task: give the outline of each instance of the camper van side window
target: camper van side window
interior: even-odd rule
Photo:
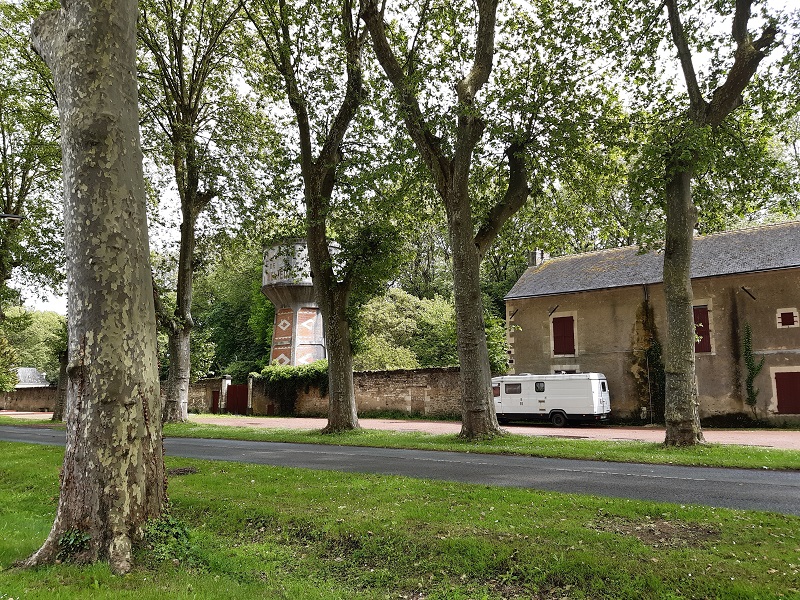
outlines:
[[[505,384],[505,394],[521,394],[521,383],[515,383],[511,384]]]
[[[493,393],[493,397],[500,397],[500,388],[499,384],[497,385],[493,385],[492,387]]]
[[[602,392],[606,392],[607,390],[607,386],[605,381],[601,381],[601,388]]]
[[[535,382],[535,392],[544,392],[545,390],[545,382]]]

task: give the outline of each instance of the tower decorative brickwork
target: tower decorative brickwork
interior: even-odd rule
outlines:
[[[276,309],[270,363],[293,366],[307,364],[326,358],[322,316],[315,301],[305,240],[296,240],[285,244],[271,247],[265,250],[262,283],[262,291],[274,305]]]

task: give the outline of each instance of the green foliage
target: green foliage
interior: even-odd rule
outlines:
[[[359,352],[354,358],[354,369],[360,371],[370,371],[414,369],[421,367],[413,351],[408,347],[394,345],[386,336],[377,334],[370,334],[360,341]]]
[[[651,402],[652,416],[655,422],[663,423],[666,397],[666,373],[662,353],[662,349],[660,341],[653,337],[649,346],[645,352],[646,361],[648,372],[648,379],[649,393]]]
[[[747,369],[746,382],[746,394],[745,401],[747,405],[751,407],[755,418],[757,415],[757,402],[759,393],[758,389],[754,387],[754,381],[763,368],[765,361],[765,357],[761,357],[760,361],[756,361],[753,354],[752,343],[752,330],[749,323],[745,323],[743,328],[742,339],[742,355]]]
[[[320,360],[307,365],[297,366],[269,365],[262,370],[258,378],[264,382],[267,396],[278,399],[280,405],[279,414],[292,414],[300,390],[308,391],[312,387],[318,388],[322,396],[327,395],[328,387],[328,360]]]
[[[143,543],[148,560],[156,562],[162,562],[170,560],[178,560],[182,562],[192,559],[192,550],[190,529],[187,523],[169,513],[164,513],[159,518],[149,520],[145,526]]]
[[[451,301],[438,296],[431,299],[421,299],[394,287],[384,295],[373,298],[364,306],[356,322],[359,341],[353,367],[360,370],[377,370],[381,369],[454,366],[458,364],[455,333],[454,307]]]
[[[59,141],[59,126],[50,71],[30,46],[30,25],[33,18],[48,9],[57,8],[59,4],[46,0],[25,0],[18,2],[0,2],[0,66],[3,76],[0,80],[0,212],[26,216],[22,222],[0,219],[0,304],[4,304],[13,294],[6,284],[13,268],[19,279],[33,288],[57,288],[63,280],[64,265],[60,193],[61,185],[61,157]]]
[[[192,311],[196,326],[193,335],[203,335],[212,348],[210,370],[217,374],[231,375],[235,383],[245,383],[249,372],[259,372],[269,361],[274,314],[274,307],[261,292],[262,253],[254,244],[239,242],[230,244],[221,251],[218,259],[211,266],[208,272],[196,280]]]
[[[67,350],[67,339],[66,318],[57,313],[49,311],[30,311],[20,308],[14,308],[7,311],[7,320],[3,327],[6,333],[8,340],[15,349],[17,356],[17,366],[24,367],[34,367],[45,374],[50,383],[57,381],[59,374],[59,354]]]
[[[58,546],[57,559],[61,561],[68,561],[76,555],[81,553],[87,550],[91,536],[87,533],[77,529],[70,529],[62,534],[58,540]]]
[[[456,341],[456,328],[453,301],[435,295],[432,299],[418,298],[400,289],[392,288],[385,295],[374,298],[365,305],[358,318],[357,329],[360,335],[358,350],[354,358],[354,368],[361,370],[407,369],[458,366],[458,355]],[[486,313],[485,321],[492,373],[505,373],[507,369],[507,348],[504,319]]]
[[[18,382],[17,372],[16,371],[17,359],[14,349],[0,331],[0,392],[8,392],[13,391]]]
[[[505,323],[505,319],[489,314],[487,310],[485,317],[485,323],[489,356],[491,371],[492,375],[504,375],[508,370],[508,347]]]

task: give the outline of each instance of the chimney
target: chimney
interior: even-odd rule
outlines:
[[[536,249],[528,253],[528,266],[531,267],[540,265],[550,258],[550,254],[541,249]]]

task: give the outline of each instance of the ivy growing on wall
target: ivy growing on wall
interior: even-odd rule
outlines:
[[[301,390],[306,393],[313,387],[318,388],[322,397],[326,396],[328,392],[328,360],[321,360],[307,365],[297,366],[291,366],[271,365],[264,368],[258,377],[264,384],[266,396],[278,400],[280,414],[292,414],[298,396]]]
[[[764,366],[765,357],[761,357],[760,361],[756,362],[752,349],[752,331],[749,323],[745,323],[743,329],[742,344],[743,352],[742,352],[747,372],[746,381],[745,379],[746,393],[745,402],[751,409],[755,418],[757,418],[757,402],[759,391],[754,385],[754,381]]]
[[[664,416],[666,381],[662,347],[659,340],[652,307],[646,297],[637,311],[637,320],[634,330],[633,348],[634,346],[632,371],[637,387],[637,391],[641,408],[646,408],[653,422],[664,422]]]

